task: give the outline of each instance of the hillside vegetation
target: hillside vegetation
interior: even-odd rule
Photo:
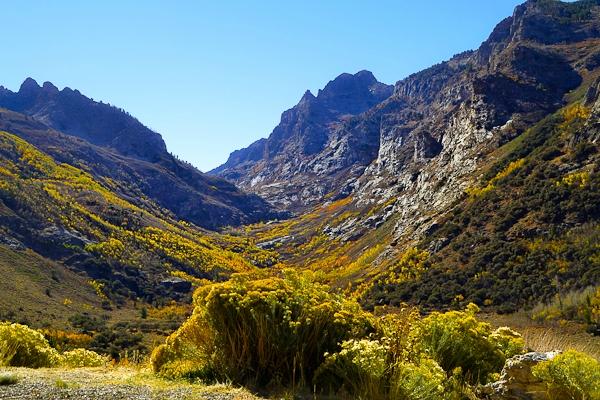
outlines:
[[[151,335],[163,335],[187,314],[187,308],[171,305],[172,300],[184,304],[190,301],[192,287],[216,280],[226,280],[231,273],[253,271],[259,266],[275,264],[276,254],[252,246],[247,239],[214,235],[173,217],[170,213],[148,201],[146,208],[140,208],[115,194],[112,180],[98,181],[88,173],[71,165],[59,163],[20,138],[5,132],[0,132],[0,221],[0,267],[6,274],[3,281],[10,296],[3,296],[1,312],[4,318],[44,327],[74,330],[102,339],[107,346],[115,332],[135,332],[128,343],[124,343],[123,348],[135,348],[141,337],[140,330]],[[106,326],[106,318],[114,321],[112,328]],[[152,312],[154,308],[168,310],[164,312]],[[120,352],[118,348],[110,351],[115,356]],[[49,304],[42,313],[41,304]],[[109,351],[99,343],[95,347]]]

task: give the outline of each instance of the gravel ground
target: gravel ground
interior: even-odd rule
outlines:
[[[61,400],[65,399],[90,400],[104,399],[117,400],[181,400],[194,399],[217,400],[261,400],[244,390],[220,385],[214,386],[207,386],[199,384],[179,384],[158,379],[137,370],[120,368],[110,369],[48,369],[0,368],[0,376],[11,375],[18,377],[18,382],[12,385],[0,386],[0,399],[23,400],[27,399],[44,400]]]

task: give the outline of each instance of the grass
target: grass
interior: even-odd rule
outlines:
[[[480,314],[480,318],[496,326],[510,326],[521,333],[525,342],[525,346],[536,351],[547,351],[558,350],[565,351],[571,349],[586,353],[600,361],[600,337],[593,336],[585,331],[585,327],[580,324],[572,322],[541,322],[533,321],[523,312],[518,313],[502,315],[494,314]]]
[[[63,380],[59,378],[60,379],[56,379],[55,384],[55,386],[59,389],[67,389],[71,387],[68,383]]]
[[[5,386],[17,384],[19,380],[15,375],[11,374],[0,374],[0,386]]]
[[[0,244],[0,275],[9,278],[0,280],[0,320],[6,319],[25,322],[37,326],[42,326],[50,322],[54,327],[63,329],[67,327],[67,320],[70,315],[83,310],[97,313],[101,311],[100,302],[92,288],[85,284],[85,279],[61,265],[44,258],[31,251],[15,251]],[[69,305],[63,304],[66,297],[73,302]]]

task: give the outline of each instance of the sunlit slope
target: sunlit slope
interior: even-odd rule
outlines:
[[[97,181],[90,174],[70,165],[55,162],[52,158],[25,141],[9,133],[0,132],[0,241],[16,254],[33,252],[59,263],[78,273],[83,281],[104,301],[106,307],[122,306],[128,302],[140,300],[150,303],[161,304],[171,299],[184,300],[191,294],[191,284],[199,285],[208,280],[224,280],[233,272],[250,271],[260,265],[276,263],[274,254],[248,245],[246,240],[232,237],[220,237],[173,218],[170,213],[147,200],[143,209],[115,194],[115,183],[109,179]]]

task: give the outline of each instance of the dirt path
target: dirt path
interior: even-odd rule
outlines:
[[[139,369],[119,367],[115,368],[44,369],[10,368],[0,368],[0,377],[10,375],[19,379],[16,384],[0,386],[0,399],[23,400],[21,399],[50,400],[76,399],[87,400],[107,399],[114,400],[152,400],[159,399],[172,400],[195,399],[218,400],[261,400],[244,390],[225,385],[218,385],[208,386],[201,384],[178,383],[164,380],[157,378],[147,371]]]

